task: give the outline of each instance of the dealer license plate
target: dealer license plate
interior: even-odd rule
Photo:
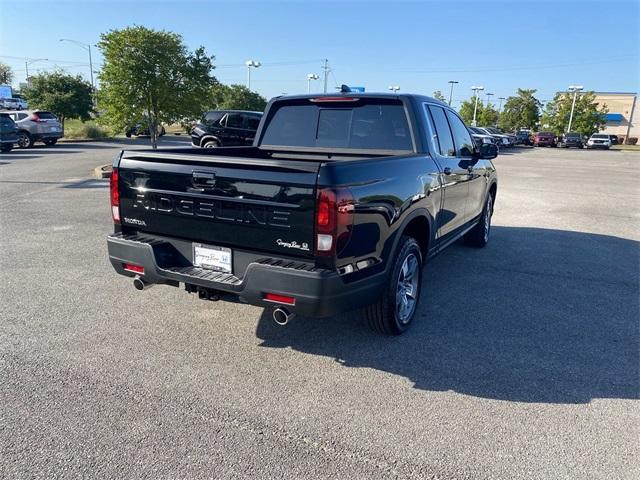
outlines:
[[[214,246],[206,246],[199,244],[193,244],[193,262],[194,266],[226,273],[232,273],[232,250],[227,248]]]

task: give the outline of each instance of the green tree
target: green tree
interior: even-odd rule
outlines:
[[[482,105],[481,109],[479,103],[479,110],[477,118],[477,122],[479,126],[496,126],[498,118],[498,114],[497,110],[493,104],[487,103],[486,105]]]
[[[250,91],[247,87],[240,85],[225,85],[218,83],[211,88],[211,95],[214,109],[228,109],[258,111],[263,111],[267,104],[267,100],[256,92]]]
[[[464,122],[468,125],[473,125],[474,110],[476,103],[476,96],[474,95],[469,99],[462,102],[459,109],[459,113]],[[483,125],[481,120],[482,116],[482,112],[484,108],[481,99],[478,98],[477,109],[476,115],[477,125]]]
[[[580,133],[585,136],[589,136],[594,133],[602,129],[606,122],[605,115],[608,111],[606,105],[601,107],[595,100],[595,96],[594,92],[586,92],[577,96],[572,120],[571,131]],[[573,93],[569,92],[560,92],[555,95],[553,100],[547,104],[541,120],[542,125],[548,125],[548,129],[559,135],[567,131],[573,100]]]
[[[99,104],[104,113],[104,121],[117,131],[140,121],[148,122],[152,148],[157,148],[157,131],[161,122],[172,123],[184,117],[193,118],[199,117],[211,99],[210,90],[217,81],[212,74],[214,57],[207,56],[202,46],[193,52],[188,51],[181,36],[172,32],[155,30],[140,26],[136,26],[118,30],[112,30],[101,35],[101,40],[98,45],[105,60],[100,74],[101,88],[99,94]]]
[[[500,114],[499,119],[499,127],[506,131],[515,131],[521,128],[525,128],[534,129],[539,122],[540,116],[541,102],[534,96],[536,89],[518,89],[516,96],[512,96],[508,97],[503,110]]]
[[[433,94],[433,98],[434,98],[441,101],[446,103],[447,101],[446,99],[440,90],[436,90]]]
[[[10,66],[4,63],[0,62],[0,84],[6,85],[4,84],[10,85],[14,79],[14,75],[12,70]]]
[[[30,77],[30,85],[20,92],[29,103],[30,107],[50,111],[57,115],[63,124],[66,118],[78,118],[82,120],[88,120],[93,109],[92,102],[92,89],[90,83],[86,81],[79,75],[74,76],[61,71],[49,73],[43,73]]]

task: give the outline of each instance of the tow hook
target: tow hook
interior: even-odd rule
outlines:
[[[204,288],[199,288],[198,291],[198,295],[199,299],[214,301],[216,301],[220,300],[220,295],[218,291],[210,289]]]

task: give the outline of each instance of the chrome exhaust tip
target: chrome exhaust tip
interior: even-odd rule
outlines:
[[[277,307],[273,311],[272,315],[274,322],[278,325],[283,326],[287,325],[294,317],[296,315],[290,312],[285,309]]]
[[[150,288],[153,284],[147,282],[141,278],[139,277],[135,277],[133,283],[135,288],[140,291]]]

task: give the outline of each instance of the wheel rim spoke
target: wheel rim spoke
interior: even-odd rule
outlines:
[[[416,305],[419,277],[418,269],[419,263],[414,253],[406,257],[403,263],[398,276],[396,294],[396,307],[398,318],[401,323],[407,323],[410,319]]]

